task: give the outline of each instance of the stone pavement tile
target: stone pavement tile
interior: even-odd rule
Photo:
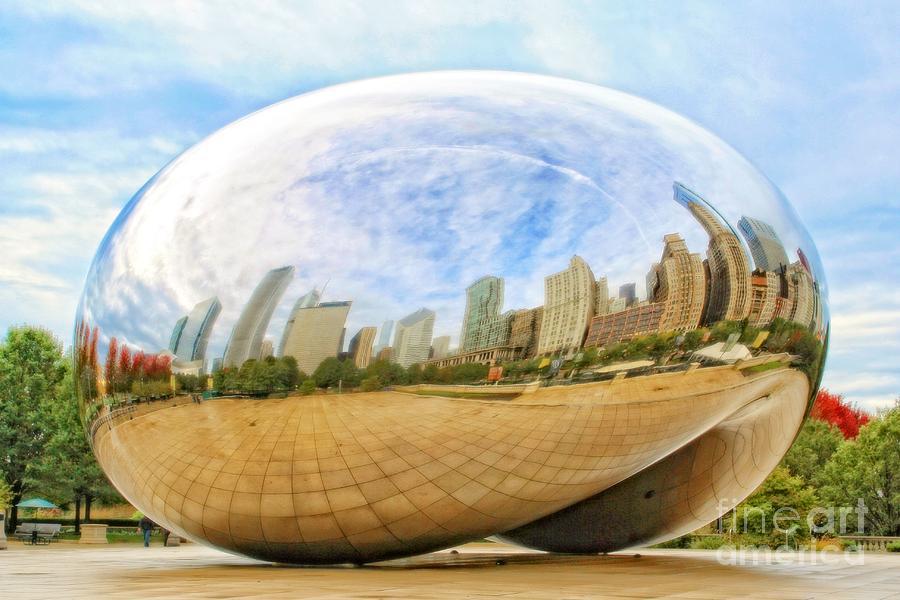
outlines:
[[[295,567],[269,564],[226,554],[193,544],[172,548],[113,545],[96,549],[63,543],[45,547],[23,546],[14,542],[7,551],[0,552],[0,596],[24,600],[52,598],[99,598],[110,599],[157,598],[201,599],[220,598],[278,599],[283,598],[349,599],[426,598],[442,599],[465,598],[539,599],[642,598],[716,599],[887,598],[900,596],[900,556],[867,554],[862,564],[785,564],[719,565],[715,552],[641,550],[641,557],[625,553],[606,556],[547,555],[498,544],[471,544],[458,548],[458,554],[443,552],[362,567]]]

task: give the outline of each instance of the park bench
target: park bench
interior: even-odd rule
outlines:
[[[61,524],[28,523],[24,523],[17,526],[14,534],[16,538],[25,543],[38,544],[48,544],[54,541],[58,541],[61,527]]]

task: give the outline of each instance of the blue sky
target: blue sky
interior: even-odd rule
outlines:
[[[833,319],[832,349],[824,385],[869,409],[888,404],[900,393],[900,246],[900,163],[896,150],[900,132],[900,14],[894,3],[677,3],[628,3],[464,2],[358,3],[87,2],[6,2],[0,10],[0,280],[0,327],[25,322],[43,324],[68,341],[78,296],[94,251],[123,204],[152,174],[181,151],[230,121],[278,100],[327,85],[370,76],[438,69],[507,69],[557,75],[612,87],[652,100],[696,121],[741,151],[784,191],[816,241],[829,281]]]

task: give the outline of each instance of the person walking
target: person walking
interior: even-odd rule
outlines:
[[[149,547],[150,543],[150,539],[152,530],[155,525],[153,521],[146,516],[143,516],[139,522],[139,526],[143,533],[144,547]]]

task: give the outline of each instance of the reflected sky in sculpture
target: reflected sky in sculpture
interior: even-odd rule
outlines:
[[[690,214],[672,200],[672,181],[680,181],[712,203],[734,228],[742,214],[761,217],[776,229],[793,262],[802,247],[824,292],[824,280],[813,245],[780,193],[733,149],[693,123],[649,102],[608,89],[559,79],[508,73],[434,73],[383,78],[338,86],[282,102],[229,125],[175,159],[137,194],[111,228],[92,266],[81,307],[81,318],[100,327],[102,346],[108,335],[145,350],[164,348],[171,332],[158,324],[173,323],[199,301],[217,294],[223,311],[210,338],[208,356],[221,356],[229,333],[250,293],[268,270],[284,265],[296,266],[296,275],[269,325],[268,336],[279,338],[294,298],[328,282],[324,300],[354,300],[346,325],[349,332],[427,307],[437,312],[433,335],[449,335],[455,347],[466,301],[460,291],[487,272],[505,276],[505,308],[534,307],[543,301],[543,277],[565,268],[569,255],[581,255],[598,275],[606,276],[613,291],[622,283],[637,282],[638,297],[646,297],[644,281],[648,266],[658,260],[664,234],[680,232],[692,252],[704,252],[707,235]]]

